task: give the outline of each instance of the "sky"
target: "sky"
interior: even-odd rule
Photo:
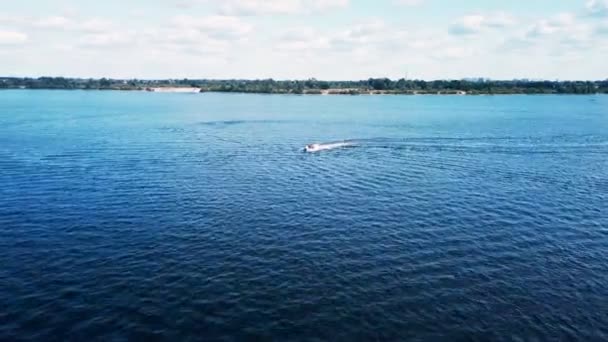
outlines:
[[[419,79],[458,79],[472,77],[499,79],[599,80],[608,78],[608,0],[525,0],[497,1],[467,0],[233,0],[0,0],[0,76],[48,76],[133,78],[294,79],[355,80],[376,77]]]

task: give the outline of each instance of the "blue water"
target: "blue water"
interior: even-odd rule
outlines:
[[[0,91],[0,340],[158,340],[515,340],[608,340],[608,96],[491,96],[472,97],[428,96],[279,96],[224,94],[160,94],[137,92]],[[305,143],[354,140],[357,146],[314,153],[302,153]]]

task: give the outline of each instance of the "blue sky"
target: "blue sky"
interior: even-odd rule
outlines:
[[[512,1],[384,0],[131,0],[80,1],[71,0],[22,0],[3,3],[0,9],[0,75],[17,76],[58,76],[136,78],[265,78],[286,79],[315,77],[321,79],[364,79],[370,77],[453,79],[468,77],[555,79],[607,79],[608,72],[608,0],[516,0]]]

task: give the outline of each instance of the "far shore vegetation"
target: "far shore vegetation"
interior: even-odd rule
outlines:
[[[405,79],[393,80],[386,78],[375,78],[357,81],[324,81],[315,79],[301,80],[275,80],[271,79],[255,80],[241,80],[237,79],[225,80],[189,79],[161,80],[119,79],[94,79],[51,77],[28,78],[8,77],[0,77],[0,89],[17,89],[116,90],[161,91],[218,92],[281,94],[329,94],[348,95],[371,94],[403,94],[407,95],[424,94],[450,94],[471,95],[496,94],[608,94],[608,80],[596,81],[495,80],[483,79],[445,80],[430,81]]]

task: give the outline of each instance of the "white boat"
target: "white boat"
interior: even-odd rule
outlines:
[[[314,144],[309,144],[304,147],[304,151],[307,152],[316,152],[321,150],[321,145],[316,143],[312,143]]]
[[[314,143],[306,145],[303,150],[305,152],[317,152],[325,150],[329,150],[346,147],[354,146],[355,145],[351,142],[344,141],[344,142],[322,143]]]

